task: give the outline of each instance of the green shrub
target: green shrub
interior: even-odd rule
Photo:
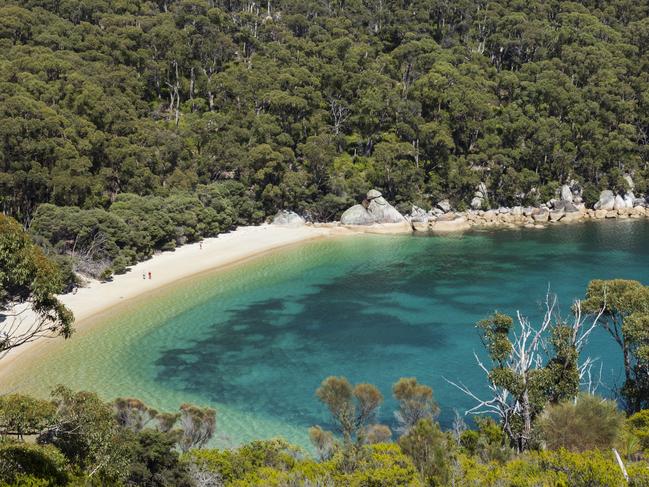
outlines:
[[[618,410],[615,402],[591,395],[581,394],[574,400],[570,400],[554,405],[547,406],[537,423],[540,436],[547,448],[552,449],[564,448],[573,451],[583,451],[595,449],[608,449],[612,447],[621,432],[621,428],[624,422],[624,415]]]
[[[638,412],[628,418],[626,422],[627,429],[635,436],[639,439],[642,449],[649,452],[649,408]]]
[[[65,485],[69,479],[66,469],[66,460],[63,454],[53,446],[44,446],[19,442],[9,442],[0,445],[0,481],[13,485],[28,485],[32,486],[41,485]]]

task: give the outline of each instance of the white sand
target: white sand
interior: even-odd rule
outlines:
[[[126,274],[116,275],[110,282],[91,281],[74,294],[59,295],[60,300],[75,314],[75,330],[81,329],[89,318],[114,306],[174,282],[203,272],[220,268],[278,248],[314,239],[361,233],[406,233],[410,229],[397,225],[377,225],[362,227],[345,227],[334,225],[302,226],[290,226],[262,225],[261,226],[239,227],[236,231],[203,240],[202,244],[196,243],[185,245],[173,251],[161,252],[150,259],[133,266]],[[22,356],[42,351],[47,343],[58,339],[42,339],[24,345],[11,351],[0,359],[0,375],[7,374],[18,357]],[[26,319],[24,326],[30,326]],[[150,271],[151,279],[147,276]]]

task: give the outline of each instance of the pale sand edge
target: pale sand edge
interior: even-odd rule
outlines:
[[[410,229],[400,224],[363,226],[355,227],[335,225],[309,226],[281,226],[264,224],[259,226],[238,227],[235,231],[204,240],[200,243],[186,244],[174,250],[157,253],[150,259],[130,267],[127,273],[114,276],[111,281],[103,282],[92,280],[74,294],[59,295],[59,299],[75,314],[74,329],[81,330],[96,316],[110,309],[187,278],[233,265],[278,249],[316,239],[365,233],[388,234],[398,234],[411,233]],[[23,357],[41,355],[51,343],[61,343],[61,338],[35,340],[13,350],[0,359],[0,377],[7,377],[15,366],[20,365]],[[151,280],[147,277],[151,271]],[[24,326],[29,326],[26,319]]]

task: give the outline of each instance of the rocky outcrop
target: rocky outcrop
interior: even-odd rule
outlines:
[[[370,225],[376,223],[374,217],[370,214],[365,206],[361,204],[358,204],[351,207],[344,212],[341,217],[341,223],[345,225]]]
[[[547,222],[549,218],[549,211],[545,208],[536,208],[532,211],[531,216],[535,223],[536,222],[542,223],[543,222]]]
[[[273,218],[272,223],[273,225],[292,226],[301,226],[306,223],[303,217],[292,211],[284,210],[280,210]]]
[[[466,217],[452,213],[440,217],[430,225],[430,229],[434,232],[454,232],[468,230],[471,226]]]
[[[599,201],[594,206],[594,210],[613,210],[615,205],[616,200],[615,196],[613,192],[609,190],[605,190],[600,193]]]
[[[414,223],[427,223],[431,216],[423,209],[417,206],[413,205],[411,211],[410,217],[410,221]]]
[[[472,209],[479,210],[483,208],[486,204],[488,198],[486,184],[482,181],[478,186],[474,194],[474,196],[470,203]]]
[[[566,184],[564,184],[561,188],[560,192],[561,200],[564,201],[573,203],[573,194],[571,188]]]
[[[407,223],[405,217],[386,201],[378,190],[373,189],[368,192],[365,199],[362,204],[355,205],[345,211],[341,217],[341,223],[344,225],[365,225],[380,224]]]
[[[649,202],[644,195],[638,199],[631,190],[624,195],[617,195],[611,191],[602,191],[594,209],[587,209],[581,198],[581,190],[575,180],[557,190],[557,197],[538,207],[501,207],[487,210],[475,209],[460,212],[452,210],[448,200],[442,200],[429,211],[413,205],[410,214],[407,218],[402,215],[386,201],[378,190],[369,191],[363,203],[349,208],[341,217],[341,225],[356,226],[355,231],[379,233],[405,233],[413,230],[417,232],[451,232],[464,231],[474,227],[511,227],[522,226],[532,228],[542,228],[548,225],[557,225],[591,219],[636,218],[649,217]],[[480,198],[481,206],[488,200]]]
[[[444,213],[447,213],[451,211],[451,205],[449,199],[444,199],[446,200],[439,201],[436,206],[438,208]]]

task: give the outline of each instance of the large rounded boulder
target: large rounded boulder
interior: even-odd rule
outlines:
[[[345,211],[341,217],[341,223],[345,225],[363,225],[397,223],[407,223],[407,219],[391,205],[387,201],[378,190],[372,188],[367,194],[363,204],[355,205]]]
[[[351,207],[344,212],[341,217],[341,223],[345,225],[369,225],[375,223],[374,218],[362,204],[358,204]]]
[[[613,210],[615,205],[615,196],[613,192],[609,190],[605,190],[600,193],[599,201],[593,207],[597,210]]]
[[[305,220],[301,216],[296,213],[292,211],[284,210],[280,210],[273,218],[272,223],[273,225],[288,226],[301,226],[305,224]]]

